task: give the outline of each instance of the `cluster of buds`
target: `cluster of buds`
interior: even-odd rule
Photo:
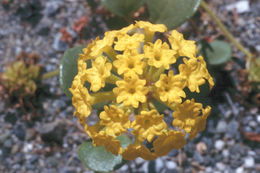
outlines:
[[[214,84],[213,80],[206,67],[206,64],[202,56],[197,56],[198,51],[194,41],[185,40],[181,34],[175,30],[168,32],[166,26],[159,24],[152,24],[148,22],[140,21],[120,30],[106,32],[103,39],[97,38],[83,50],[78,59],[78,72],[73,81],[70,90],[73,96],[72,102],[76,110],[75,113],[86,132],[91,138],[94,146],[104,146],[108,152],[112,152],[115,155],[121,154],[125,160],[132,160],[138,157],[149,160],[165,155],[173,149],[178,149],[184,146],[187,138],[191,139],[195,137],[198,132],[203,131],[206,125],[206,120],[211,110],[210,106],[205,107],[200,103],[196,103],[194,99],[187,99],[186,94],[184,89],[199,93],[200,91],[199,87],[208,81],[209,87],[212,88]],[[92,124],[88,123],[88,117],[90,116],[93,106],[101,103],[106,103],[102,112],[98,115],[96,124]],[[172,115],[164,115],[166,116],[172,116],[173,122],[168,122],[164,116],[158,112],[156,103],[159,102],[163,104],[173,111]],[[123,149],[117,137],[124,134],[132,137],[132,143]],[[159,39],[160,35],[164,35],[164,39]]]
[[[1,82],[4,89],[11,96],[13,96],[19,98],[23,98],[27,96],[33,96],[37,88],[36,81],[39,77],[40,66],[35,65],[31,64],[26,64],[24,61],[20,60],[21,61],[16,61],[6,68],[5,72],[1,75]]]

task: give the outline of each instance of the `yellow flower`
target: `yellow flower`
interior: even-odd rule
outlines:
[[[70,87],[70,92],[71,92],[73,96],[72,99],[72,103],[76,110],[74,114],[77,114],[81,116],[82,117],[88,117],[91,112],[92,107],[91,106],[91,97],[89,94],[88,89],[82,86],[81,77],[80,75],[76,75],[74,79],[72,85],[71,89]]]
[[[160,77],[160,78],[155,84],[155,85],[157,88],[157,93],[162,101],[164,102],[168,102],[169,104],[174,103],[180,103],[182,102],[182,98],[181,97],[185,98],[186,96],[185,91],[184,93],[183,89],[185,86],[186,81],[186,77],[182,75],[175,75],[174,76],[173,71],[169,71],[168,73],[168,77],[166,74],[162,74]]]
[[[79,59],[81,59],[85,61],[89,59],[94,59],[94,57],[90,55],[92,51],[92,49],[95,45],[96,47],[96,43],[99,39],[100,40],[98,36],[96,39],[89,44],[88,44],[86,48],[83,48],[82,53],[83,51],[83,54],[79,54]]]
[[[112,64],[110,63],[106,63],[106,58],[102,56],[99,56],[99,57],[94,60],[96,61],[92,61],[92,68],[87,69],[86,72],[86,77],[89,83],[91,83],[90,91],[91,90],[95,92],[99,90],[101,88],[105,86],[105,82],[106,78],[110,76],[110,72],[112,68]]]
[[[167,27],[165,25],[161,24],[151,24],[150,22],[142,21],[136,21],[136,26],[140,28],[144,29],[145,33],[145,37],[147,41],[151,42],[153,41],[154,33],[157,32],[165,32],[167,31]]]
[[[122,55],[117,55],[117,60],[114,61],[113,64],[117,69],[118,74],[122,75],[121,74],[130,72],[134,72],[140,75],[141,74],[143,73],[143,69],[145,64],[144,63],[142,60],[144,56],[143,54],[139,54],[137,50],[127,50],[129,51],[124,51],[124,54]]]
[[[130,127],[130,121],[128,115],[122,110],[118,108],[114,105],[111,105],[109,109],[107,106],[104,106],[104,111],[100,113],[100,124],[105,126],[106,127],[105,132],[111,136],[119,136],[122,132],[126,132],[128,130],[126,129]]]
[[[110,32],[106,32],[104,39],[100,40],[96,40],[94,45],[91,47],[91,51],[90,54],[92,57],[96,57],[100,56],[104,53],[110,54],[108,53],[110,52],[112,48],[112,44],[114,43],[114,40],[117,35],[118,32],[114,31],[108,31]]]
[[[131,32],[131,30],[135,29],[136,27],[136,26],[132,24],[128,26],[123,28],[118,31],[120,34],[125,34]]]
[[[189,59],[184,58],[183,60],[185,64],[183,64],[179,65],[179,70],[181,75],[183,75],[187,77],[187,85],[191,92],[195,92],[195,91],[199,93],[200,92],[199,87],[199,86],[204,84],[206,78],[209,82],[210,86],[211,89],[214,84],[212,77],[209,75],[205,62],[201,56],[197,58],[192,58],[188,60]]]
[[[132,133],[137,137],[139,141],[143,141],[147,139],[149,141],[147,142],[152,142],[155,136],[160,135],[167,129],[167,126],[163,119],[163,115],[159,115],[158,111],[154,109],[150,111],[141,111],[141,114],[136,116],[136,120],[133,121],[131,125],[131,126],[134,130]]]
[[[170,49],[168,44],[165,41],[163,44],[161,40],[157,40],[154,44],[144,45],[144,50],[145,58],[148,58],[148,64],[157,68],[164,67],[165,69],[169,69],[170,65],[176,62],[176,57],[174,56],[176,53],[175,51]]]
[[[93,142],[94,146],[104,146],[107,152],[110,152],[114,154],[114,155],[118,155],[121,151],[122,149],[120,143],[120,141],[115,139],[114,137],[110,136],[105,133],[103,132],[105,131],[101,131],[100,133],[92,137]]]
[[[183,129],[185,132],[193,134],[190,136],[194,137],[197,133],[205,128],[205,125],[204,125],[209,114],[211,109],[212,108],[208,107],[205,109],[204,110],[201,103],[195,103],[193,98],[192,100],[191,100],[187,100],[183,103],[176,106],[174,111],[172,115],[174,119],[172,125],[173,123],[173,126],[180,128],[178,129]]]
[[[195,41],[186,40],[184,39],[182,34],[175,30],[174,29],[171,33],[171,35],[169,37],[169,41],[173,50],[174,50],[179,54],[177,55],[182,56],[191,57],[189,58],[196,56],[196,55],[198,51],[196,47]]]
[[[128,73],[128,74],[124,76],[124,80],[118,81],[117,80],[116,85],[119,87],[114,88],[113,91],[117,96],[117,103],[121,103],[123,100],[124,106],[132,106],[135,108],[137,108],[139,104],[139,102],[143,102],[142,103],[146,102],[146,95],[148,92],[149,91],[147,87],[145,87],[146,81],[144,80],[139,79],[139,78],[136,74],[132,73]]]
[[[173,149],[178,149],[183,147],[186,143],[185,137],[185,133],[180,132],[178,131],[170,130],[167,135],[166,133],[165,133],[159,136],[158,139],[155,140],[154,145],[154,150],[156,155],[158,156],[162,156],[167,154]]]
[[[193,139],[197,134],[199,132],[203,131],[206,127],[206,121],[211,111],[211,107],[209,106],[208,106],[204,109],[202,109],[202,115],[196,118],[196,124],[197,124],[189,135],[189,139]]]
[[[127,34],[118,36],[118,41],[115,41],[115,45],[114,49],[118,51],[123,51],[127,49],[137,49],[144,40],[144,35],[142,34],[137,34],[137,33],[133,35],[132,36],[128,35]]]
[[[133,160],[139,157],[140,157],[146,160],[154,160],[156,157],[156,155],[148,150],[145,146],[141,145],[130,144],[123,152],[122,155],[125,160]]]
[[[213,80],[208,71],[205,62],[201,56],[196,59],[197,49],[194,41],[185,40],[182,35],[176,31],[172,31],[169,37],[164,40],[154,37],[155,32],[160,32],[165,35],[167,30],[165,26],[142,21],[137,22],[120,30],[106,32],[103,39],[97,38],[83,50],[78,59],[78,72],[73,81],[70,90],[73,96],[72,103],[76,110],[75,113],[86,132],[92,140],[94,146],[104,146],[107,152],[111,152],[116,155],[121,154],[124,160],[131,160],[140,157],[146,160],[151,160],[157,157],[165,155],[173,149],[181,149],[186,143],[185,137],[188,133],[190,139],[194,138],[197,133],[205,129],[206,121],[211,109],[209,106],[203,107],[202,103],[195,103],[193,98],[190,100],[186,99],[186,86],[192,92],[200,92],[199,87],[207,81],[211,89],[214,84]],[[173,121],[169,122],[163,117],[169,115],[160,115],[157,109],[159,102],[170,108],[173,112]],[[93,122],[88,120],[92,107],[105,104],[104,109],[97,117],[97,122]],[[131,136],[134,142],[125,148],[122,148],[120,141],[116,138],[122,135]],[[175,63],[180,56],[182,56],[183,62]],[[167,127],[168,123],[172,123],[173,127]],[[176,130],[168,130],[172,128]]]

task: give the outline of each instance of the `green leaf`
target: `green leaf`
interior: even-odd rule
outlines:
[[[103,146],[95,147],[93,146],[91,141],[87,141],[89,142],[84,142],[80,147],[78,152],[80,160],[85,164],[85,166],[94,171],[99,172],[110,172],[121,166],[124,162],[121,155],[116,156],[111,153],[107,153],[104,147]],[[122,135],[117,138],[119,141],[120,139],[121,145],[124,149],[126,147],[133,142],[126,136]]]
[[[208,63],[211,65],[219,65],[224,63],[228,61],[232,56],[232,51],[231,47],[227,42],[218,40],[214,40],[213,42],[209,43],[209,48],[205,49],[204,53],[202,52],[204,57],[206,58]]]
[[[82,53],[82,49],[86,47],[86,45],[82,45],[66,50],[60,63],[59,70],[60,70],[59,77],[60,86],[67,96],[71,98],[72,96],[72,95],[69,90],[69,89],[71,86],[73,80],[77,73],[78,72],[77,67],[78,54]]]
[[[196,11],[200,4],[200,0],[147,0],[148,8],[152,21],[156,23],[165,24],[168,28],[169,29],[173,29],[179,26],[189,19]]]
[[[113,13],[119,16],[124,17],[130,16],[132,12],[138,9],[138,8],[144,4],[145,0],[103,0],[101,1],[106,8]]]

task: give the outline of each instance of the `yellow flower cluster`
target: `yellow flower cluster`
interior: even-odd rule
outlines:
[[[208,106],[204,109],[202,104],[186,98],[185,88],[191,92],[200,92],[199,87],[207,82],[212,89],[214,83],[212,78],[208,72],[205,61],[201,56],[197,57],[198,52],[194,41],[185,40],[181,34],[175,30],[168,32],[165,26],[159,24],[155,25],[148,22],[139,21],[133,24],[120,30],[106,32],[103,39],[98,38],[82,50],[84,54],[80,54],[78,60],[78,73],[74,79],[70,90],[73,95],[72,102],[76,109],[75,113],[84,127],[87,133],[92,139],[94,146],[104,146],[108,152],[111,152],[116,155],[121,154],[125,160],[131,160],[140,157],[147,160],[155,159],[156,157],[165,155],[173,149],[179,149],[185,145],[187,136],[190,139],[194,138],[198,132],[204,130],[211,108]],[[165,105],[173,111],[172,115],[166,115],[174,117],[171,123],[164,121],[164,115],[160,114],[156,108],[156,100]],[[98,120],[94,125],[88,123],[88,118],[91,113],[92,107],[102,103],[106,104],[103,110],[97,118]],[[131,144],[123,149],[117,137],[124,134],[128,136],[133,136]]]

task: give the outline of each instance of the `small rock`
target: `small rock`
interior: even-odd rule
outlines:
[[[222,150],[225,144],[224,141],[220,140],[217,140],[215,143],[215,148],[218,150]]]
[[[136,157],[135,163],[138,165],[140,165],[144,163],[145,161],[145,160],[139,157],[137,159]]]
[[[234,168],[235,169],[241,166],[242,166],[243,162],[242,160],[236,160],[239,158],[235,158],[231,160],[230,159],[230,164],[231,168]]]
[[[2,131],[0,131],[0,144],[5,142],[6,140],[10,135],[10,133],[6,130]]]
[[[238,13],[242,13],[249,12],[250,10],[249,1],[245,0],[242,0],[231,4],[227,6],[226,7],[227,10],[231,11],[235,9],[236,9]]]
[[[243,167],[239,167],[237,168],[235,173],[244,173],[244,168]]]
[[[213,171],[212,167],[206,167],[205,172],[210,173],[214,172]]]
[[[229,153],[230,155],[229,150],[225,149],[224,149],[222,152],[222,154],[225,158],[229,157]]]
[[[14,133],[15,135],[18,139],[23,141],[25,139],[25,135],[26,136],[24,127],[20,125],[19,125],[14,129]]]
[[[218,133],[225,133],[227,129],[227,123],[226,122],[222,120],[223,121],[219,121],[217,125],[216,130]]]
[[[178,155],[178,150],[173,150],[169,152],[168,155],[168,156],[175,157]]]
[[[43,10],[43,14],[49,17],[53,16],[57,13],[59,9],[61,4],[59,2],[55,1],[50,1],[45,4],[45,9]]]
[[[12,140],[11,139],[7,139],[6,141],[5,139],[4,146],[6,148],[11,148],[12,146]]]
[[[217,162],[219,163],[216,163],[216,167],[221,171],[224,171],[226,167],[226,165],[221,162]]]
[[[129,165],[125,164],[118,170],[119,173],[123,172],[121,173],[124,173],[128,171],[128,166]],[[62,173],[62,172],[61,171],[61,173]]]
[[[232,110],[226,110],[224,113],[225,118],[228,119],[229,119],[232,114]]]
[[[176,168],[177,166],[177,164],[173,161],[166,161],[165,164],[167,169],[171,170]]]
[[[256,118],[258,123],[260,123],[260,115],[256,115],[258,116]]]
[[[249,156],[250,157],[246,157],[244,160],[244,164],[245,168],[251,168],[255,165],[255,161],[253,157]]]
[[[254,121],[250,121],[249,124],[250,127],[255,128],[257,125],[258,124]]]
[[[164,162],[161,158],[157,158],[155,161],[156,165],[155,163],[155,171],[157,172],[161,172],[161,171],[164,167]]]
[[[204,159],[198,151],[195,151],[193,156],[193,160],[201,164],[202,163],[204,162]]]
[[[27,129],[26,132],[26,139],[27,141],[33,139],[34,138],[36,134],[36,130],[33,128],[29,128],[31,129]]]
[[[233,120],[228,124],[226,136],[228,137],[232,137],[231,138],[235,136],[236,136],[237,132],[238,134],[238,129],[239,125],[237,121]]]
[[[54,39],[53,46],[52,44],[53,49],[56,49],[54,50],[62,52],[68,49],[69,47],[70,46],[66,43],[60,40],[62,36],[62,35],[63,34],[60,33],[56,34],[56,35]]]
[[[196,150],[201,154],[205,154],[207,150],[207,147],[205,143],[203,142],[199,142],[196,146]]]
[[[66,107],[66,105],[65,101],[61,100],[55,100],[53,103],[53,107],[55,107],[55,108],[60,110]]]
[[[32,150],[33,149],[33,145],[30,143],[26,143],[28,144],[25,144],[23,148],[23,152],[26,153]]]
[[[13,154],[17,153],[19,149],[19,145],[15,144],[16,145],[13,145],[11,152],[11,154]]]

